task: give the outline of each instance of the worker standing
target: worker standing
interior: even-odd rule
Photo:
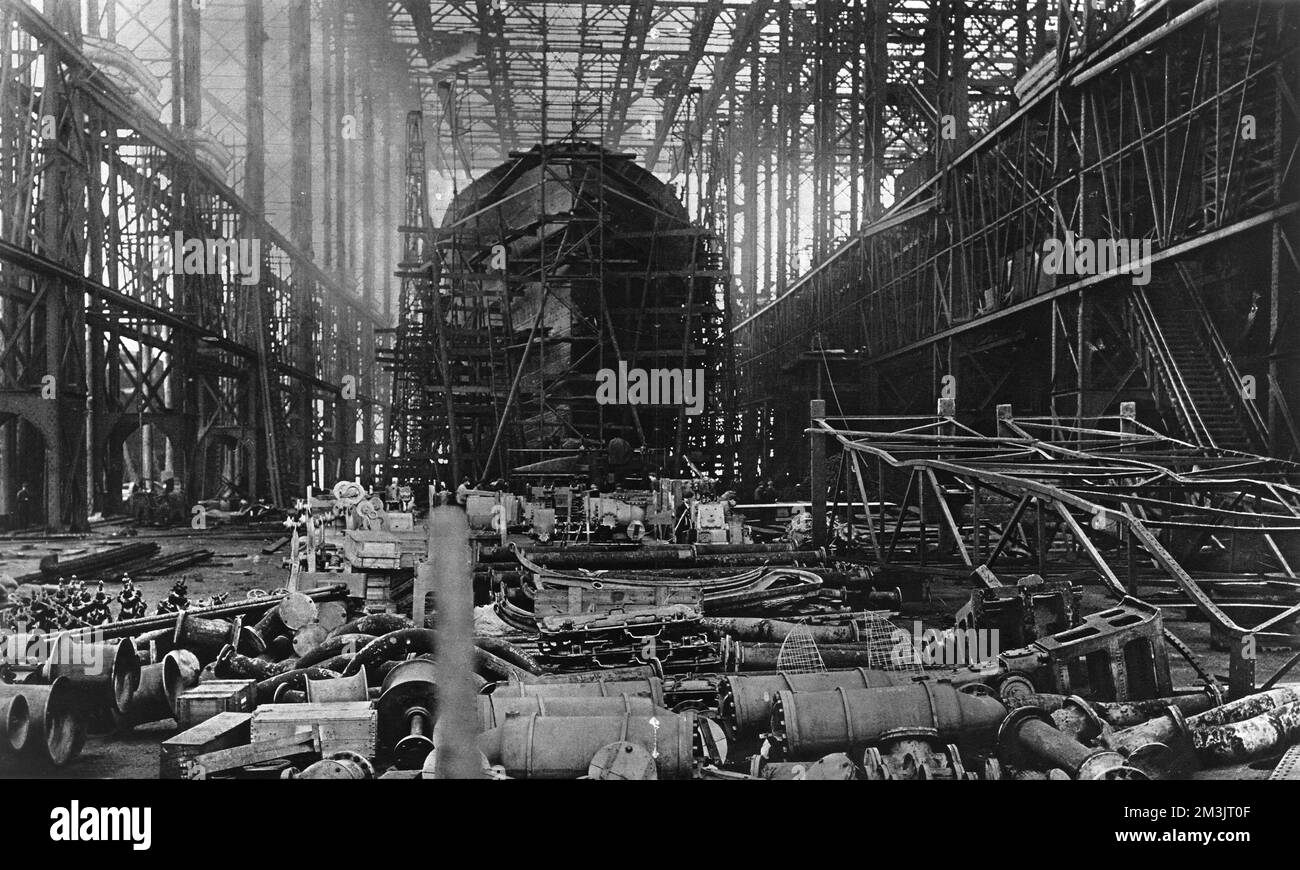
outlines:
[[[463,508],[467,506],[468,497],[473,488],[470,477],[466,476],[457,488],[456,493],[456,501],[459,506]]]
[[[16,495],[16,524],[19,529],[26,529],[31,523],[32,494],[25,481],[20,488]]]

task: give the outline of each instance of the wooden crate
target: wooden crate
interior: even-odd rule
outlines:
[[[181,728],[190,728],[223,712],[251,712],[254,707],[254,680],[220,680],[206,682],[182,692],[177,698],[176,719]]]
[[[249,742],[252,714],[245,712],[222,712],[162,742],[160,747],[159,774],[161,779],[179,779],[183,777],[183,768],[187,760],[204,753],[235,747]]]
[[[374,758],[378,748],[377,725],[377,712],[370,701],[360,702],[278,704],[263,704],[254,711],[251,727],[251,739],[257,741],[287,736],[300,731],[313,731],[319,738],[321,756],[326,757],[337,751],[352,751]]]
[[[344,556],[354,569],[396,569],[400,567],[401,545],[397,538],[389,532],[368,530],[349,530],[344,532]]]

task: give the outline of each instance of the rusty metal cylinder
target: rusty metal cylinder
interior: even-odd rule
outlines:
[[[1106,741],[1110,748],[1126,755],[1139,747],[1153,743],[1160,743],[1172,746],[1192,730],[1210,728],[1242,721],[1300,700],[1300,691],[1292,688],[1278,688],[1246,696],[1186,718],[1179,707],[1168,708],[1165,714],[1114,733]]]
[[[140,681],[140,664],[133,641],[126,638],[99,644],[77,641],[68,636],[60,636],[54,642],[41,672],[42,679],[47,683],[52,683],[60,677],[66,678],[71,689],[85,708],[108,708],[120,713],[125,711]]]
[[[263,639],[251,629],[242,625],[238,618],[232,622],[195,616],[185,611],[179,611],[173,633],[173,642],[175,646],[189,649],[201,655],[213,656],[228,644],[249,655],[258,655],[266,649]]]
[[[282,663],[268,661],[258,657],[250,657],[237,652],[231,644],[225,644],[215,658],[215,674],[224,679],[239,678],[261,680],[268,679],[295,667],[295,661],[287,661]]]
[[[285,635],[292,636],[294,632],[316,619],[318,605],[310,598],[300,592],[290,592],[266,612],[263,617],[249,629],[258,636],[264,647],[270,644],[274,638]]]
[[[1113,751],[1088,747],[1056,728],[1049,714],[1040,707],[1020,707],[1006,716],[998,730],[999,751],[1003,761],[1016,767],[1027,766],[1035,762],[1038,767],[1048,766],[1064,769],[1076,780],[1094,780],[1107,778],[1124,765],[1123,756]]]
[[[719,635],[727,635],[742,641],[765,642],[781,642],[797,629],[807,633],[817,644],[838,644],[858,642],[862,639],[856,625],[852,623],[843,626],[825,625],[811,625],[780,620],[744,617],[706,617],[701,621],[704,627]]]
[[[832,752],[849,752],[889,739],[891,735],[905,732],[910,736],[921,734],[936,740],[977,739],[993,734],[1006,714],[1006,708],[994,697],[965,694],[946,682],[923,681],[909,686],[856,689],[837,688],[831,691],[798,693],[787,691],[778,692],[773,706],[770,726],[774,755],[779,760],[813,759]]]
[[[1201,760],[1210,765],[1236,764],[1275,754],[1300,739],[1300,702],[1292,702],[1242,721],[1192,730],[1192,744]]]
[[[647,697],[657,706],[665,706],[663,681],[657,677],[647,677],[643,679],[575,682],[527,683],[512,681],[497,682],[490,694],[504,698],[521,698],[534,697],[551,699],[565,697],[618,697],[622,695]]]
[[[58,677],[49,685],[20,684],[16,685],[0,683],[0,700],[19,695],[23,696],[28,707],[29,729],[24,749],[30,754],[43,758],[55,766],[63,766],[79,754],[84,744],[86,733],[85,722],[77,708],[77,692],[67,677]]]
[[[1036,693],[1003,698],[1009,708],[1034,706],[1048,711],[1056,727],[1078,740],[1087,742],[1097,738],[1107,728],[1128,728],[1166,715],[1171,707],[1177,708],[1185,715],[1203,712],[1213,707],[1217,700],[1210,692],[1136,701],[1114,702],[1087,701],[1077,696]]]
[[[575,779],[587,774],[593,757],[607,744],[626,741],[641,746],[654,754],[659,779],[687,779],[694,773],[694,739],[696,718],[692,710],[678,714],[671,713],[649,717],[633,715],[601,717],[561,717],[530,714],[507,717],[503,724],[480,735],[479,747],[491,764],[503,766],[508,776],[515,778]]]
[[[201,667],[198,657],[190,650],[179,649],[170,651],[163,659],[163,684],[169,708],[175,713],[177,706],[177,699],[183,691],[198,685]]]
[[[863,668],[798,674],[746,675],[731,675],[723,677],[718,684],[718,707],[723,718],[738,736],[754,734],[768,727],[771,718],[772,706],[779,692],[786,691],[797,693],[830,691],[838,688],[853,689],[890,687],[914,682],[914,675],[906,672],[895,672]]]
[[[15,752],[21,751],[26,744],[30,728],[30,715],[27,700],[21,693],[5,697],[0,697],[0,748],[7,748]]]
[[[638,715],[646,717],[672,712],[667,709],[656,705],[650,697],[629,695],[589,697],[561,696],[557,697],[531,696],[511,698],[494,694],[478,696],[481,729],[485,731],[502,724],[508,716],[515,715],[535,714],[543,716],[599,716]]]

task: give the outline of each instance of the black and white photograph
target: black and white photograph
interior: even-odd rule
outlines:
[[[1300,0],[0,0],[0,795],[33,797],[32,825],[5,822],[0,857],[11,842],[182,855],[322,798],[306,783],[206,787],[201,780],[1141,781],[1179,785],[1096,787],[953,786],[967,809],[1044,830],[1074,801],[1091,805],[1086,837],[1113,848],[1200,846],[1221,857],[1287,834],[1269,781],[1300,781]],[[329,786],[362,813],[421,794],[473,798],[500,818],[539,811],[504,785]],[[817,802],[888,808],[913,786],[844,786]],[[733,798],[696,792],[673,813],[683,826]],[[818,810],[748,791],[768,818]],[[161,837],[200,816],[210,819],[176,853]]]

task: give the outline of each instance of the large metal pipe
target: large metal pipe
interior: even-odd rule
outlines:
[[[352,655],[375,639],[374,635],[355,632],[337,635],[329,638],[301,656],[297,661],[295,666],[301,668],[316,665],[326,660],[342,654]]]
[[[269,608],[259,621],[249,629],[260,638],[265,648],[274,638],[286,635],[291,636],[299,629],[313,621],[317,614],[317,603],[301,592],[291,592],[279,599],[274,607]]]
[[[251,629],[242,625],[237,618],[234,622],[196,616],[186,611],[180,611],[176,617],[173,640],[174,646],[187,648],[200,654],[214,656],[227,644],[249,655],[258,655],[266,649],[263,639]]]
[[[860,668],[797,674],[747,675],[731,675],[722,677],[718,685],[718,707],[724,721],[728,723],[737,737],[755,734],[769,726],[773,704],[779,692],[822,692],[842,688],[848,689],[881,688],[908,684],[915,681],[915,675],[907,672]]]
[[[1155,743],[1173,746],[1192,730],[1211,728],[1243,721],[1300,700],[1300,690],[1284,687],[1246,696],[1190,717],[1185,717],[1179,707],[1167,708],[1165,714],[1106,736],[1104,740],[1110,748],[1127,755],[1140,747]]]
[[[1075,780],[1095,780],[1112,778],[1124,764],[1123,756],[1112,750],[1089,748],[1055,727],[1049,714],[1041,708],[1027,706],[1018,708],[1006,716],[998,730],[998,744],[1002,760],[1016,767],[1045,766],[1065,769]],[[1040,764],[1034,765],[1026,763],[1026,759],[1036,760]]]
[[[100,644],[79,642],[68,636],[58,636],[54,640],[47,660],[42,668],[41,675],[44,682],[52,683],[61,677],[66,678],[69,686],[88,708],[106,707],[120,713],[126,710],[140,681],[140,665],[133,642],[127,638]]]
[[[799,693],[788,691],[777,692],[773,708],[770,727],[775,759],[793,760],[814,759],[833,752],[851,752],[882,741],[892,732],[907,728],[915,737],[916,729],[925,729],[928,737],[945,742],[961,739],[978,739],[993,734],[1008,712],[1000,701],[990,696],[966,694],[945,682],[922,681],[908,686],[856,689],[837,688],[829,691]]]
[[[233,646],[226,644],[218,653],[214,663],[214,671],[218,677],[223,679],[238,678],[264,680],[297,667],[297,660],[291,659],[280,662],[271,662],[258,657],[250,657],[237,652]]]
[[[817,643],[841,644],[858,642],[862,639],[855,623],[842,626],[812,625],[772,619],[741,617],[704,617],[702,624],[718,636],[730,636],[742,641],[765,642],[781,642],[797,629],[807,633]]]
[[[1217,702],[1216,696],[1207,692],[1136,701],[1114,702],[1088,701],[1080,697],[1043,693],[1031,693],[1002,698],[1009,708],[1028,706],[1038,707],[1049,712],[1056,727],[1078,740],[1090,741],[1099,736],[1107,726],[1114,728],[1128,728],[1167,714],[1170,707],[1176,707],[1186,716],[1210,710]]]
[[[540,698],[553,699],[567,697],[618,697],[624,695],[647,697],[656,706],[665,706],[664,686],[661,678],[651,676],[635,680],[591,680],[579,682],[549,682],[523,683],[515,681],[505,681],[493,684],[491,694],[507,698]]]
[[[21,751],[27,742],[30,726],[30,715],[26,697],[20,693],[6,697],[0,697],[0,743],[15,752]]]
[[[175,714],[180,694],[198,684],[201,665],[197,656],[189,650],[173,650],[163,658],[163,686],[169,709]]]
[[[415,627],[411,620],[398,614],[382,613],[375,613],[345,623],[330,631],[327,637],[329,639],[346,634],[367,634],[378,637],[400,630]]]
[[[585,775],[596,752],[610,743],[628,742],[642,746],[653,754],[660,779],[688,779],[694,771],[695,714],[688,712],[649,717],[627,715],[610,717],[557,717],[532,714],[508,717],[502,725],[485,732],[479,737],[479,746],[491,764],[503,765],[508,776],[517,778],[574,779]]]
[[[29,731],[24,747],[28,753],[42,757],[55,766],[63,766],[79,754],[84,744],[86,733],[84,720],[77,709],[76,692],[67,677],[58,677],[49,685],[18,684],[0,684],[0,699],[22,694],[28,706],[29,718]]]
[[[508,716],[535,714],[541,716],[580,716],[597,717],[631,715],[647,717],[673,712],[655,704],[651,698],[645,696],[624,694],[615,696],[562,696],[549,698],[542,696],[512,697],[499,696],[494,693],[478,696],[481,731],[485,731],[503,724]]]
[[[1292,702],[1242,721],[1192,730],[1192,744],[1202,761],[1211,765],[1236,764],[1275,754],[1300,738],[1300,702]]]

